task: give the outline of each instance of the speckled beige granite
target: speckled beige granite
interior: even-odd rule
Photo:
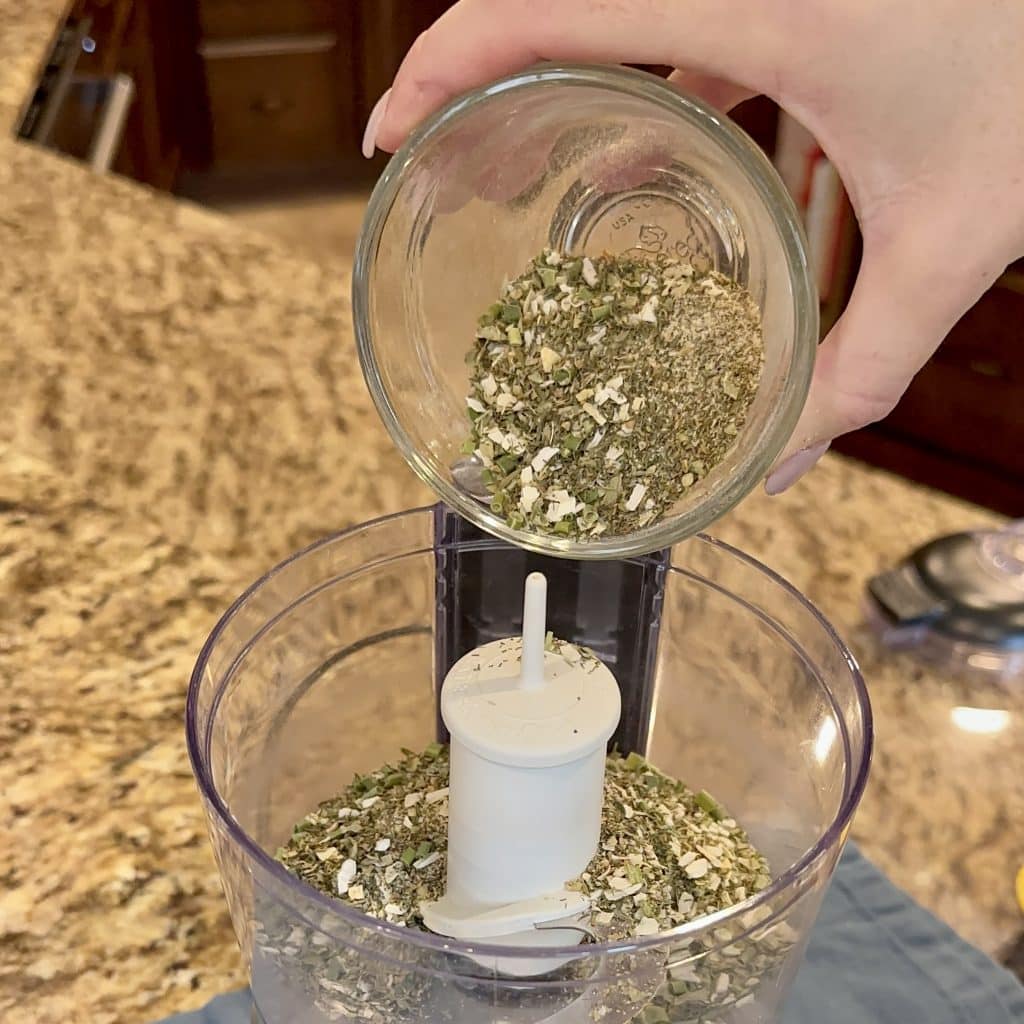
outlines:
[[[4,133],[15,123],[31,96],[40,67],[57,32],[64,12],[71,6],[69,0],[0,0],[0,128]]]
[[[242,980],[182,742],[182,702],[192,660],[219,612],[247,581],[287,552],[332,529],[425,498],[377,425],[353,359],[346,301],[348,267],[313,266],[199,212],[19,145],[2,141],[0,148],[0,282],[5,326],[0,367],[0,676],[5,707],[0,719],[0,877],[0,1019],[7,1021],[142,1021],[196,1002]]]
[[[0,966],[0,1018],[9,1024],[133,1024],[198,1004],[243,981],[181,735],[183,702],[192,660],[220,612],[241,588],[284,555],[327,531],[426,499],[379,427],[358,373],[347,303],[348,265],[310,263],[223,220],[7,139],[0,139],[0,291],[4,324],[0,358]],[[754,495],[714,531],[771,564],[818,603],[852,644],[870,682],[878,722],[875,771],[854,832],[868,854],[919,899],[991,953],[997,951],[1023,923],[1013,901],[1012,874],[1024,858],[1024,697],[956,684],[907,660],[877,654],[860,622],[859,599],[866,576],[933,534],[994,521],[989,514],[830,457],[812,478],[779,500]],[[33,77],[30,49],[44,49],[61,5],[0,2],[0,118],[18,106]],[[950,726],[950,710],[957,705],[996,706],[1012,710],[1010,729],[995,737],[968,736]]]

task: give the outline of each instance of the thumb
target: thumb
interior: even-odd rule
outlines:
[[[863,260],[848,307],[819,349],[808,400],[787,447],[765,482],[769,494],[781,493],[812,468],[834,438],[882,419],[894,408],[915,375],[933,353],[964,310],[979,297],[999,272],[996,268],[982,274],[964,274],[963,265],[949,255],[958,250],[948,233],[934,222],[934,208],[929,216],[904,217],[898,231],[889,225],[865,228]]]

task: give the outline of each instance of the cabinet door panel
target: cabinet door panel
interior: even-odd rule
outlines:
[[[214,163],[220,167],[279,165],[329,159],[343,151],[353,134],[351,96],[339,79],[339,63],[336,43],[306,51],[207,56],[204,61],[212,131],[212,152]]]

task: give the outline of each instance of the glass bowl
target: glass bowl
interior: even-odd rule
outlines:
[[[636,735],[653,764],[719,799],[770,861],[773,884],[743,902],[659,935],[623,942],[546,950],[559,967],[524,978],[523,961],[536,962],[538,950],[467,944],[376,920],[299,882],[273,858],[299,820],[362,773],[443,736],[438,731],[438,670],[453,614],[506,636],[518,632],[524,574],[551,562],[491,537],[458,541],[438,526],[448,514],[439,508],[408,511],[326,539],[276,567],[238,599],[217,625],[198,658],[187,698],[187,741],[233,923],[250,973],[256,1020],[272,1024],[581,1024],[661,1021],[769,1024],[776,1023],[865,784],[872,742],[871,714],[863,681],[852,657],[820,614],[783,580],[740,552],[701,535],[676,548],[670,564],[658,556],[562,563],[563,612],[566,638],[606,652],[612,630],[600,606],[629,573],[653,571],[659,591],[641,633],[657,636],[646,657],[652,686]],[[465,579],[472,565],[504,571],[490,581]],[[620,683],[629,675],[622,648],[613,669]]]
[[[452,102],[415,131],[388,164],[371,197],[356,254],[353,282],[354,325],[362,368],[375,404],[392,438],[414,470],[449,506],[491,534],[538,552],[585,560],[654,552],[696,532],[730,509],[762,479],[789,439],[806,399],[818,340],[818,305],[796,208],[775,170],[756,144],[729,119],[650,74],[618,67],[542,66],[478,89]],[[719,466],[689,489],[665,517],[634,533],[579,541],[511,528],[479,498],[480,482],[460,450],[469,433],[466,399],[470,389],[466,354],[473,348],[477,317],[498,297],[504,279],[514,279],[545,246],[573,254],[672,253],[702,268],[715,268],[749,288],[763,317],[764,370],[758,391],[736,443]]]

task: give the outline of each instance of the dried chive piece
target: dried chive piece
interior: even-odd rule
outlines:
[[[716,820],[721,820],[724,816],[723,810],[716,800],[706,790],[701,790],[695,797],[697,805],[709,815]]]
[[[639,1024],[671,1024],[671,1020],[664,1008],[655,1004],[652,1004],[644,1008],[637,1020]]]
[[[471,435],[466,445],[484,465],[483,481],[492,496],[492,509],[516,528],[578,540],[629,533],[652,525],[727,455],[741,432],[760,379],[763,361],[760,312],[747,290],[717,272],[700,272],[676,257],[650,254],[571,259],[546,250],[516,279],[507,283],[499,300],[480,317],[477,342],[469,357],[472,392],[468,400]],[[555,459],[541,457],[549,447],[559,454]]]

